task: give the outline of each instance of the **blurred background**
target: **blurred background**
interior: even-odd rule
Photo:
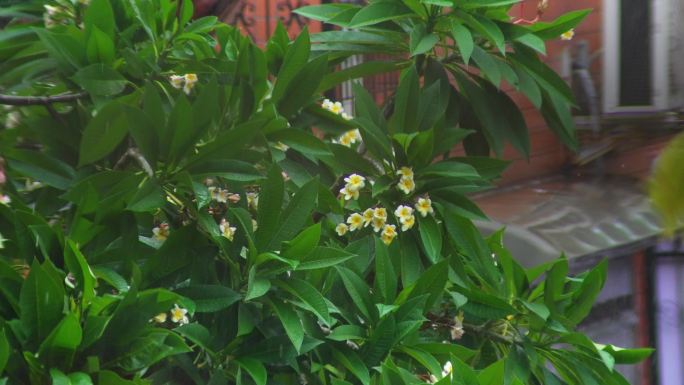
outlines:
[[[532,139],[530,159],[523,159],[511,148],[504,154],[512,163],[498,187],[473,198],[493,221],[479,223],[485,233],[506,226],[507,244],[522,263],[530,267],[555,258],[562,252],[570,259],[572,268],[579,271],[607,257],[609,263],[608,280],[596,306],[581,328],[600,343],[629,347],[653,346],[658,352],[642,365],[619,368],[634,385],[684,385],[684,247],[679,237],[664,238],[661,223],[647,196],[646,181],[659,154],[673,136],[684,128],[684,22],[684,0],[524,0],[512,8],[510,16],[522,24],[552,20],[565,12],[588,8],[594,10],[577,29],[572,40],[549,41],[546,60],[572,87],[578,104],[574,114],[581,145],[578,152],[573,153],[562,146],[527,99],[504,86],[524,111]],[[318,4],[327,0],[195,0],[197,16],[212,14],[226,22],[238,26],[262,45],[280,21],[293,36],[305,26],[313,33],[329,28],[292,13],[297,7]],[[362,79],[364,84],[381,104],[395,88],[399,78],[396,73]],[[350,84],[343,84],[328,96],[344,102],[346,110],[352,111]],[[374,55],[352,57],[344,66],[382,58]]]

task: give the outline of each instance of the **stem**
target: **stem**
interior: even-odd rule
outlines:
[[[89,94],[85,92],[77,92],[79,93],[64,94],[49,96],[17,96],[0,94],[0,104],[7,105],[19,106],[42,105],[49,105],[53,103],[58,103],[71,102],[85,97]]]

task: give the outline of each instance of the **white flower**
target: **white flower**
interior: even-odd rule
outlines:
[[[385,220],[387,219],[387,212],[385,208],[381,207],[378,207],[374,209],[374,217],[377,218]]]
[[[11,111],[6,115],[5,126],[8,129],[16,128],[20,124],[22,115],[19,111]]]
[[[420,213],[422,217],[426,217],[428,214],[432,214],[434,211],[431,203],[431,199],[429,198],[419,198],[418,201],[415,206],[416,210]]]
[[[25,190],[29,192],[30,192],[43,187],[43,184],[40,182],[36,181],[32,181],[29,179],[28,178],[25,182]]]
[[[338,236],[343,236],[348,232],[349,228],[350,227],[346,224],[344,223],[340,223],[336,226],[335,231],[337,232]]]
[[[575,32],[574,28],[565,32],[560,35],[561,39],[562,40],[567,41],[572,40],[575,34]]]
[[[355,200],[359,198],[359,191],[357,190],[349,190],[346,186],[340,190],[340,192],[344,197],[345,201],[346,200],[354,199]]]
[[[450,331],[451,339],[453,340],[457,340],[461,339],[464,334],[463,321],[464,319],[462,311],[459,315],[455,316],[454,319],[454,324],[451,326]]]
[[[0,194],[0,204],[8,205],[11,203],[11,199],[8,195]]]
[[[401,205],[395,209],[394,213],[395,215],[400,221],[402,223],[411,217],[413,217],[413,210],[414,209],[409,206]]]
[[[443,377],[450,376],[453,372],[453,367],[451,362],[449,361],[447,361],[443,367],[442,374]]]
[[[343,112],[339,115],[344,119],[347,120],[351,120],[352,118],[352,116],[351,116],[345,112]]]
[[[166,322],[167,318],[167,314],[165,313],[160,313],[153,317],[154,318],[150,321],[153,321],[157,323],[162,323]]]
[[[290,147],[281,142],[277,142],[274,146],[275,148],[284,152],[286,152],[289,148]]]
[[[401,167],[399,171],[399,173],[401,176],[401,178],[408,178],[412,179],[414,178],[414,174],[412,168],[406,167]]]
[[[415,183],[413,179],[411,178],[404,178],[402,177],[397,185],[398,189],[408,195],[409,194],[415,190]]]
[[[236,232],[236,227],[231,227],[229,222],[224,218],[225,219],[222,219],[220,224],[219,227],[221,234],[226,238],[231,241],[233,241],[235,232]]]
[[[171,318],[172,322],[177,323],[181,325],[188,324],[189,320],[187,316],[188,311],[187,309],[181,308],[176,304],[175,304],[173,309],[170,310]]]
[[[48,15],[50,16],[54,16],[62,11],[61,10],[59,7],[48,5],[44,5],[45,10]]]
[[[166,222],[162,223],[157,227],[154,227],[152,231],[154,239],[158,240],[159,241],[165,241],[168,237],[170,233],[169,226]]]
[[[343,179],[346,183],[346,184],[345,188],[349,191],[357,191],[365,187],[365,177],[362,176],[357,174],[352,174],[347,177]]]
[[[367,227],[372,221],[374,217],[374,209],[370,208],[367,208],[363,213],[364,223],[364,227]]]
[[[177,89],[181,89],[185,80],[186,79],[182,76],[176,75],[171,75],[169,79],[170,83],[173,87]]]
[[[322,103],[321,107],[327,110],[329,110],[331,109],[333,104],[331,100],[326,98]]]
[[[386,223],[386,219],[383,218],[373,217],[372,222],[372,224],[374,232],[379,232],[384,227]]]
[[[185,84],[183,88],[183,90],[186,94],[190,94],[195,85],[195,84],[198,80],[198,79],[197,75],[193,73],[189,73],[184,75]]]
[[[381,240],[387,245],[389,245],[397,235],[396,230],[396,226],[394,225],[388,224],[383,227],[383,230],[381,234]]]
[[[246,195],[248,208],[255,210],[257,210],[258,206],[258,200],[259,198],[257,193],[253,192],[247,192]]]
[[[334,113],[339,115],[340,113],[341,115],[344,111],[344,109],[341,103],[339,101],[333,103],[329,110]]]
[[[228,190],[222,189],[219,188],[216,194],[215,200],[220,203],[227,203],[231,195],[231,194]]]
[[[414,226],[415,222],[415,217],[412,215],[401,221],[402,227],[402,231],[406,231],[410,229]]]
[[[347,218],[347,222],[349,225],[349,229],[350,231],[354,231],[362,227],[364,223],[364,219],[362,215],[358,213],[353,213]]]

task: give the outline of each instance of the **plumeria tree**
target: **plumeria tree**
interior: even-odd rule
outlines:
[[[566,258],[526,270],[502,244],[502,231],[483,236],[471,221],[485,216],[466,196],[491,187],[508,163],[497,158],[507,141],[524,154],[529,144],[523,116],[501,85],[504,81],[526,95],[565,143],[575,146],[569,110],[573,99],[565,83],[540,60],[545,42],[571,30],[587,12],[577,11],[551,22],[515,21],[507,15],[513,0],[377,0],[365,5],[333,4],[301,8],[298,13],[345,29],[311,35],[305,30],[292,41],[280,25],[262,50],[236,29],[209,17],[194,20],[191,1],[154,0],[26,1],[0,9],[10,23],[0,32],[0,102],[5,106],[0,133],[2,167],[0,217],[0,376],[6,384],[378,384],[626,384],[614,364],[638,362],[651,352],[647,349],[628,350],[596,344],[575,329],[588,313],[605,280],[606,264],[570,277]],[[403,71],[397,91],[380,107],[358,81],[353,112],[322,96],[339,83],[386,71]],[[338,65],[352,54],[383,53],[388,59],[339,70]],[[462,144],[468,156],[452,156],[452,147]]]

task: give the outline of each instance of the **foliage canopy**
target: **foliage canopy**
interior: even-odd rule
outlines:
[[[570,277],[566,258],[528,270],[519,265],[502,244],[502,232],[483,237],[471,221],[485,216],[466,196],[491,187],[507,164],[489,153],[500,154],[506,141],[524,154],[530,149],[525,121],[512,99],[499,89],[503,80],[524,93],[565,143],[575,146],[569,109],[573,99],[565,83],[539,59],[547,41],[576,26],[587,12],[573,12],[552,22],[525,26],[512,23],[506,13],[515,1],[375,0],[366,5],[334,4],[300,8],[299,14],[347,29],[311,35],[305,30],[292,41],[280,25],[263,50],[232,27],[209,17],[193,20],[190,0],[33,1],[0,9],[13,20],[0,33],[0,102],[16,105],[7,111],[0,146],[7,173],[0,210],[0,373],[7,384],[394,384],[627,384],[613,365],[639,361],[651,352],[597,345],[575,329],[589,311],[605,280],[606,264]],[[401,83],[382,109],[358,81],[355,85],[355,117],[344,115],[340,105],[323,99],[321,93],[345,81],[402,69]],[[353,54],[382,53],[388,58],[337,71],[338,65]],[[453,157],[449,151],[462,142],[469,156]]]

